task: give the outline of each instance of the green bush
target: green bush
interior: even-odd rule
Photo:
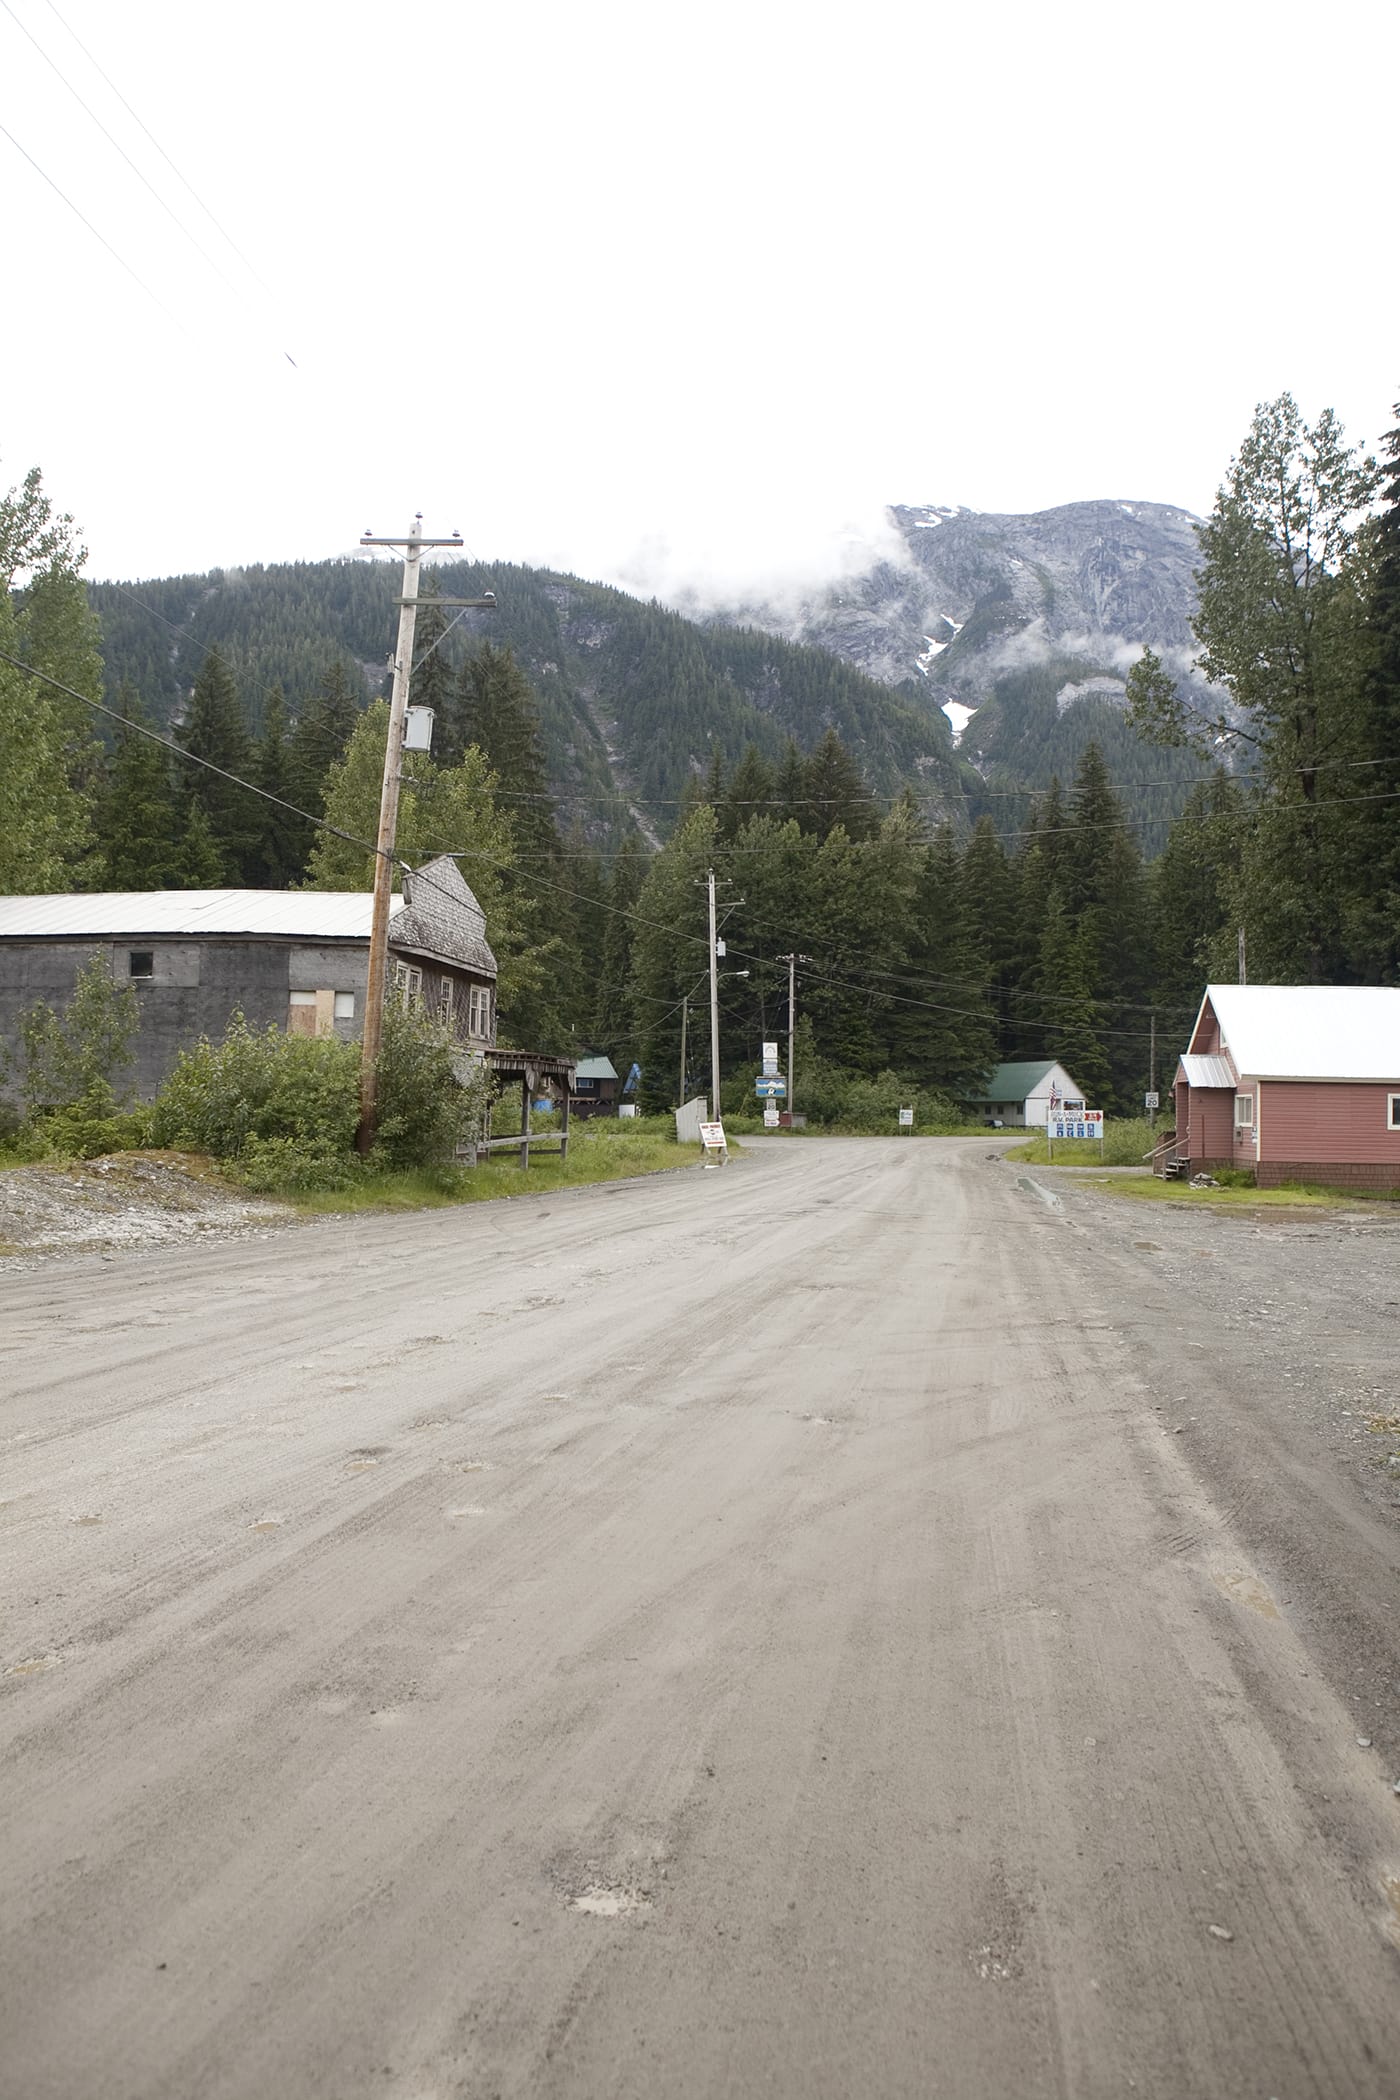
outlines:
[[[452,1161],[458,1146],[479,1130],[491,1105],[495,1081],[485,1066],[471,1062],[449,1032],[419,1007],[393,1001],[386,1009],[379,1069],[379,1113],[373,1164],[395,1170],[441,1165]]]
[[[16,1029],[22,1052],[19,1087],[26,1122],[32,1124],[58,1111],[82,1108],[79,1124],[118,1114],[129,1095],[118,1098],[113,1085],[114,1075],[130,1063],[132,1043],[140,1023],[134,988],[116,986],[106,954],[98,953],[77,973],[73,992],[61,1015],[41,1000],[20,1012]],[[14,1061],[8,1052],[4,1052],[0,1079],[10,1078]]]
[[[91,1158],[143,1146],[149,1142],[150,1112],[146,1109],[124,1110],[119,1107],[110,1087],[103,1082],[95,1082],[81,1100],[58,1107],[33,1120],[29,1127],[34,1142],[43,1148],[43,1156],[66,1158]]]
[[[265,1148],[271,1141],[294,1150],[307,1162],[346,1158],[351,1153],[358,1119],[359,1046],[330,1037],[289,1036],[274,1026],[258,1035],[237,1012],[222,1043],[216,1046],[206,1038],[181,1056],[154,1103],[149,1134],[154,1144],[207,1153],[217,1158],[239,1160],[251,1144]]]

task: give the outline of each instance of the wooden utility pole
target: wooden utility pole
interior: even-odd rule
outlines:
[[[380,538],[367,533],[361,537],[360,545],[401,547],[405,549],[399,619],[376,846],[370,943],[361,1050],[360,1117],[356,1135],[357,1150],[364,1155],[372,1147],[377,1123],[378,1083],[386,990],[389,922],[404,731],[412,668],[421,552],[426,547],[463,548],[459,533],[448,539],[423,539],[420,514],[416,515],[407,539]],[[444,604],[495,606],[494,593],[479,600],[442,600]]]
[[[678,1107],[684,1106],[686,1097],[687,1041],[688,1025],[688,994],[683,997],[682,1006],[682,1013]]]
[[[707,876],[710,972],[711,1042],[712,1078],[711,1097],[711,1121],[720,1121],[720,1068],[716,901],[715,876],[712,868]]]
[[[786,1110],[790,1118],[793,1112],[795,1087],[794,1072],[795,1002],[795,970],[798,962],[808,962],[810,957],[794,953],[776,958],[789,964],[788,1038]]]

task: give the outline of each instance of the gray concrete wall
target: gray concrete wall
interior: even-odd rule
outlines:
[[[41,999],[60,1011],[70,998],[78,972],[95,953],[108,957],[115,983],[128,983],[131,951],[152,953],[153,977],[134,982],[141,1022],[132,1066],[115,1078],[120,1091],[129,1086],[140,1100],[150,1100],[175,1064],[179,1051],[205,1035],[220,1041],[234,1012],[241,1009],[252,1028],[287,1027],[290,990],[330,988],[355,993],[356,1017],[336,1023],[336,1035],[357,1038],[362,1019],[366,958],[364,949],[352,944],[310,948],[264,939],[221,937],[217,940],[25,941],[0,942],[0,1043],[17,1051],[20,1010]]]

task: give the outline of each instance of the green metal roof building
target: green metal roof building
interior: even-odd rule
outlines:
[[[962,1097],[969,1109],[981,1110],[989,1121],[1000,1121],[1009,1127],[1044,1126],[1049,1110],[1069,1102],[1084,1103],[1083,1091],[1063,1067],[1054,1059],[1004,1062],[995,1068],[982,1088],[969,1091]]]

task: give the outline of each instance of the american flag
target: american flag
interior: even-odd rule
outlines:
[[[1049,1099],[1049,1107],[1052,1112],[1058,1110],[1062,1104],[1057,1087],[1052,1083]]]

